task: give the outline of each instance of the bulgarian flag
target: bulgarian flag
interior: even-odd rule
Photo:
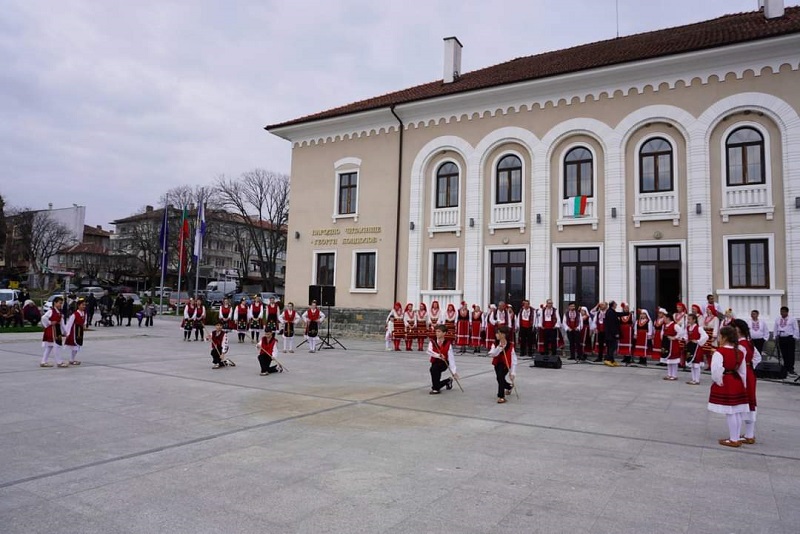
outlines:
[[[573,217],[576,218],[582,217],[586,215],[586,209],[588,196],[577,196],[575,197],[571,197],[574,206],[573,211]]]
[[[181,218],[181,228],[179,234],[179,270],[181,274],[186,274],[188,270],[188,261],[186,245],[190,235],[189,220],[187,207],[184,206]]]

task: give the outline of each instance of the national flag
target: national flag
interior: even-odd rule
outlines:
[[[572,197],[573,207],[573,217],[577,218],[582,217],[586,215],[587,202],[588,198],[587,196],[578,196]]]
[[[166,273],[168,266],[168,218],[169,210],[165,205],[164,213],[160,230],[159,238],[161,253],[161,269],[162,273]]]
[[[181,274],[186,274],[188,270],[188,260],[186,247],[190,234],[188,215],[188,210],[184,205],[181,218],[181,227],[179,235],[179,270]]]
[[[195,262],[199,263],[202,258],[202,253],[203,241],[206,231],[206,224],[203,203],[201,202],[198,208],[196,229],[195,233],[194,252],[193,254]]]

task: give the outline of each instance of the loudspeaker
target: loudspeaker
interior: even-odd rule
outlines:
[[[787,373],[780,360],[763,360],[754,370],[756,377],[761,378],[780,379],[784,379],[787,377]]]
[[[534,357],[534,367],[538,367],[558,369],[562,368],[562,361],[559,355],[543,355],[537,353]]]
[[[335,286],[309,285],[309,297],[308,302],[310,306],[311,300],[315,300],[319,306],[328,306],[335,307]]]

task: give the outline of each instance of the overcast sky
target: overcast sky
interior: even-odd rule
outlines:
[[[441,78],[444,36],[456,35],[463,44],[462,71],[469,71],[519,57],[615,37],[616,31],[615,0],[339,0],[226,1],[196,0],[0,0],[0,192],[10,205],[40,209],[52,201],[57,208],[77,203],[87,207],[87,224],[108,226],[110,220],[128,216],[147,204],[156,204],[163,191],[180,184],[211,184],[219,174],[235,176],[257,167],[289,173],[291,152],[289,143],[267,133],[263,126]],[[619,0],[619,32],[628,35],[756,9],[758,0]]]

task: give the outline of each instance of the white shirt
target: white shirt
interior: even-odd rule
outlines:
[[[776,337],[780,337],[791,336],[796,338],[800,337],[800,332],[798,332],[797,320],[788,314],[786,318],[778,317],[775,322],[774,331]]]
[[[766,321],[760,319],[757,321],[753,321],[750,317],[746,321],[750,330],[751,339],[767,339],[769,336],[769,327]]]
[[[516,368],[518,361],[516,351],[512,346],[511,353],[511,365],[509,370],[509,374],[516,375]],[[499,354],[503,352],[503,348],[497,343],[492,346],[488,353],[488,356],[493,358]]]
[[[453,345],[451,344],[448,351],[446,357],[449,368],[452,374],[456,374],[457,372],[456,363],[453,349]],[[441,356],[434,348],[433,341],[429,341],[427,349],[427,354],[431,357],[436,358],[440,358]]]

